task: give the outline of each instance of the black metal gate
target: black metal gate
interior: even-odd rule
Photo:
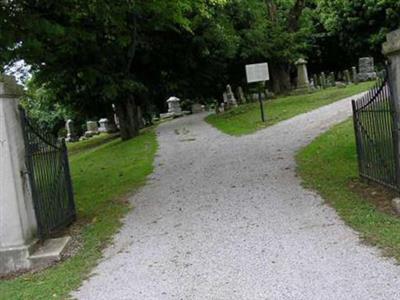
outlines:
[[[360,176],[394,189],[399,190],[398,166],[397,151],[398,143],[396,131],[397,117],[394,108],[393,99],[391,95],[389,83],[387,78],[378,81],[376,86],[360,99],[352,102],[353,108],[354,126],[355,130],[359,168]]]
[[[67,148],[64,140],[60,140],[52,134],[41,128],[32,120],[27,115],[25,111],[21,107],[20,112],[25,141],[27,167],[29,175],[32,192],[35,213],[38,225],[38,234],[40,239],[48,238],[58,231],[70,225],[76,218],[76,214],[74,202],[72,185],[70,173]]]

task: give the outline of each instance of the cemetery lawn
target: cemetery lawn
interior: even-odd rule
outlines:
[[[313,93],[308,94],[284,97],[273,100],[264,101],[264,108],[267,122],[261,122],[259,102],[242,105],[225,113],[218,115],[214,114],[207,117],[206,121],[221,131],[230,135],[237,136],[254,133],[256,131],[275,124],[279,122],[293,117],[299,114],[305,113],[320,107],[367,90],[373,86],[374,82],[367,82],[356,85],[351,85],[345,88],[330,88]]]
[[[64,299],[68,297],[69,292],[79,287],[81,283],[88,275],[90,271],[96,264],[102,254],[102,250],[121,226],[121,219],[131,208],[127,200],[129,195],[144,184],[148,175],[152,173],[153,167],[153,161],[157,148],[155,129],[145,129],[140,136],[124,143],[119,139],[115,139],[99,146],[96,142],[92,147],[88,147],[86,142],[74,144],[74,149],[82,148],[70,156],[70,161],[78,215],[78,221],[70,230],[80,237],[81,247],[76,255],[57,265],[44,271],[34,274],[27,274],[15,279],[0,281],[0,299],[33,299]]]
[[[297,154],[298,172],[302,179],[305,187],[315,190],[334,208],[345,222],[360,233],[363,240],[382,249],[385,255],[392,256],[400,261],[400,218],[396,217],[389,202],[394,197],[394,193],[376,185],[368,185],[358,178],[358,170],[354,132],[352,121],[350,120],[335,127],[318,138],[311,144]]]
[[[118,138],[120,136],[119,133],[111,134],[103,133],[101,134],[93,137],[87,140],[82,141],[75,143],[68,143],[67,145],[69,154],[72,155],[77,153],[80,152],[91,149],[109,142],[114,139]]]

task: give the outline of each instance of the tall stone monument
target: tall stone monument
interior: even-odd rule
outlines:
[[[301,58],[295,62],[295,64],[297,68],[297,90],[302,91],[308,91],[309,89],[309,82],[307,68],[307,62],[305,59]]]
[[[329,77],[329,84],[331,87],[335,87],[336,83],[335,75],[334,72],[330,72]]]
[[[345,69],[347,70],[344,70],[343,75],[344,73],[344,80],[347,85],[351,84],[351,79],[349,70]]]
[[[327,81],[326,76],[324,72],[321,72],[320,79],[321,85],[323,89],[326,89],[327,87]]]
[[[320,82],[319,82],[317,74],[314,74],[313,76],[313,80],[315,88],[319,88],[320,86]]]
[[[240,104],[243,104],[247,102],[247,101],[242,88],[240,85],[237,89],[238,100]]]
[[[373,57],[362,57],[364,58],[359,58],[359,72],[358,77],[359,81],[365,81],[372,80],[376,79],[377,75],[374,68],[374,61]]]
[[[230,85],[228,84],[226,87],[226,91],[227,103],[229,107],[236,107],[238,106],[237,101]]]

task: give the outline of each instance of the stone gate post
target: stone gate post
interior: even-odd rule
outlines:
[[[389,67],[388,69],[391,86],[392,95],[395,99],[394,100],[397,112],[400,113],[400,29],[392,32],[387,35],[387,41],[383,45],[383,54],[388,57],[389,63]]]
[[[391,92],[393,99],[394,106],[395,112],[395,132],[397,135],[397,143],[396,147],[397,155],[397,164],[396,162],[397,170],[397,176],[398,186],[400,186],[400,121],[400,29],[392,32],[387,35],[387,41],[383,45],[383,54],[388,57],[389,65],[388,69],[389,81]]]
[[[16,84],[14,77],[0,75],[0,184],[0,274],[6,274],[21,270],[28,269],[30,266],[29,256],[31,248],[34,243],[37,230],[36,219],[34,214],[32,198],[25,163],[25,154],[24,141],[18,107],[18,99],[22,94],[22,88]]]

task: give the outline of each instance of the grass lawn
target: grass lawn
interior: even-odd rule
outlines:
[[[393,193],[375,185],[368,185],[358,179],[358,169],[353,126],[351,120],[337,126],[318,138],[311,144],[297,154],[298,171],[306,187],[316,190],[329,204],[335,208],[344,221],[360,233],[364,240],[383,249],[385,254],[400,259],[400,218],[396,217],[391,209],[390,200],[394,197]]]
[[[110,141],[107,136],[98,137],[109,142],[101,143],[97,140],[93,140],[92,145],[88,147],[88,142],[78,143],[73,146],[75,154],[70,155],[71,169],[73,180],[78,217],[78,222],[74,226],[73,230],[79,232],[82,240],[82,246],[77,255],[51,268],[35,274],[28,274],[13,280],[0,281],[0,299],[30,299],[65,299],[70,291],[77,288],[102,255],[101,251],[121,225],[121,218],[131,209],[126,199],[127,195],[145,183],[147,176],[153,171],[153,161],[157,148],[156,136],[153,129],[148,129],[135,139],[125,142],[115,139]]]
[[[373,86],[374,82],[367,82],[356,85],[352,85],[345,88],[330,88],[310,94],[284,97],[269,101],[264,101],[264,107],[266,118],[266,123],[261,122],[259,103],[253,103],[242,105],[223,114],[217,115],[211,115],[206,118],[206,121],[221,131],[227,134],[237,136],[253,133],[258,130],[295,116],[299,114],[304,113],[339,100],[359,93],[367,90]]]
[[[119,133],[113,134],[109,134],[103,133],[86,140],[74,143],[67,143],[69,154],[72,155],[79,152],[96,148],[97,147],[119,137]]]

